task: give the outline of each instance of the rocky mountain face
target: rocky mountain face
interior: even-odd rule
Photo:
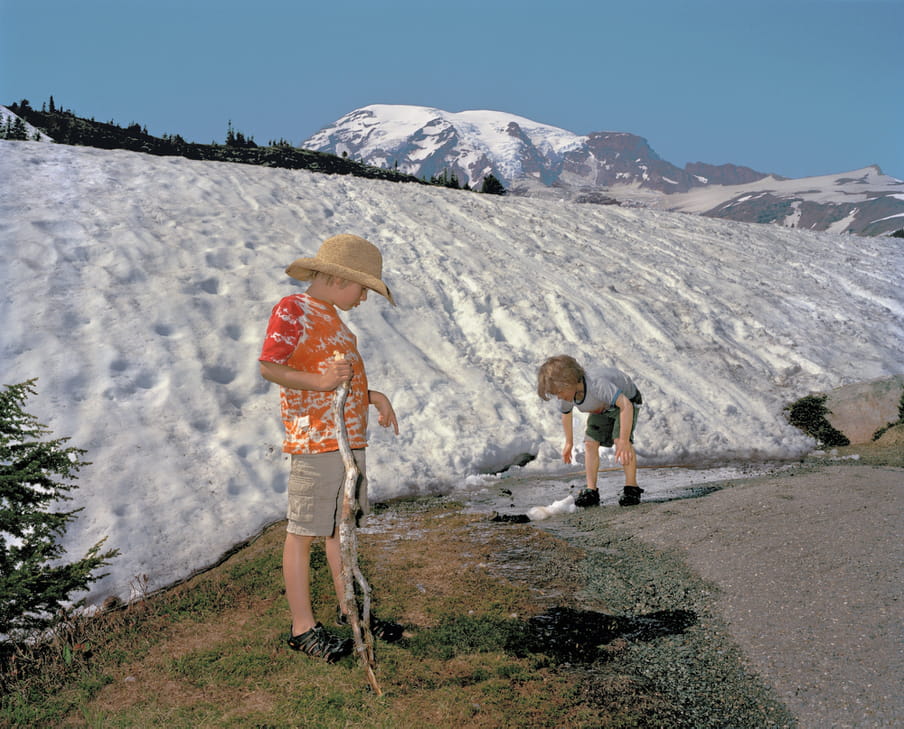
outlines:
[[[700,162],[686,164],[685,170],[708,184],[719,185],[735,185],[755,182],[766,177],[764,173],[758,172],[747,167],[730,164],[712,165]]]
[[[790,180],[732,164],[714,165],[701,162],[687,164],[683,169],[659,157],[644,138],[625,132],[595,132],[584,136],[503,112],[483,111],[450,112],[419,106],[373,105],[352,111],[303,142],[301,147],[348,157],[373,165],[428,179],[445,171],[471,187],[479,187],[486,175],[495,175],[512,194],[559,198],[577,202],[634,204],[744,221],[871,235],[885,234],[904,228],[904,182],[884,175],[875,167],[835,176]]]
[[[587,135],[584,142],[579,148],[567,153],[559,181],[572,186],[609,187],[616,185],[637,185],[644,188],[667,193],[682,192],[703,184],[697,177],[660,158],[649,145],[646,139],[629,133],[598,132]]]

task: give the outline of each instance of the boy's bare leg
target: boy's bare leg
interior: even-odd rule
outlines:
[[[585,439],[585,461],[586,483],[587,488],[592,489],[596,489],[600,461],[599,450],[599,443],[589,439]]]
[[[284,546],[283,567],[287,598],[292,618],[292,635],[299,635],[314,627],[316,622],[312,610],[310,588],[310,548],[313,541],[313,537],[287,533]]]
[[[637,463],[635,458],[624,465],[625,481],[625,486],[637,486]]]

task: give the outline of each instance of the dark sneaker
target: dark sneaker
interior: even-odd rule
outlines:
[[[402,638],[404,629],[401,625],[392,621],[385,620],[381,620],[371,613],[370,618],[370,626],[371,632],[375,637],[390,643],[396,642]],[[345,626],[349,624],[348,616],[342,613],[340,607],[337,607],[337,625]]]
[[[599,491],[596,489],[584,488],[575,499],[575,505],[579,507],[583,507],[598,506],[600,502]]]
[[[637,486],[624,486],[623,494],[619,499],[620,506],[631,506],[639,504],[641,499],[641,494],[645,491]]]
[[[313,657],[322,658],[329,663],[333,663],[352,652],[354,643],[351,639],[344,639],[327,631],[321,624],[317,623],[313,628],[299,635],[291,635],[291,626],[288,642],[289,647]]]

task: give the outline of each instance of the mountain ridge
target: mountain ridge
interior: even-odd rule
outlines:
[[[476,187],[490,173],[500,179],[513,194],[532,197],[552,197],[577,202],[614,202],[737,220],[869,235],[888,234],[904,226],[904,182],[883,174],[877,164],[833,175],[792,179],[729,163],[717,165],[697,161],[680,168],[660,157],[645,138],[628,132],[600,131],[582,135],[505,112],[482,110],[450,112],[431,107],[378,104],[357,108],[316,133],[300,144],[304,148],[347,156],[375,166],[386,166],[417,177],[429,178],[446,170]]]

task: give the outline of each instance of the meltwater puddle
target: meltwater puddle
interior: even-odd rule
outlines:
[[[540,475],[508,474],[471,476],[450,495],[463,501],[466,509],[479,512],[496,513],[498,521],[541,521],[574,511],[573,499],[584,487],[584,471],[576,470],[566,474]],[[641,503],[660,502],[698,497],[719,489],[724,482],[770,474],[790,466],[771,463],[745,463],[736,465],[716,468],[658,467],[641,468],[638,472],[638,483],[644,490]],[[620,469],[601,469],[598,481],[600,496],[600,507],[616,507],[624,485],[624,472]]]

